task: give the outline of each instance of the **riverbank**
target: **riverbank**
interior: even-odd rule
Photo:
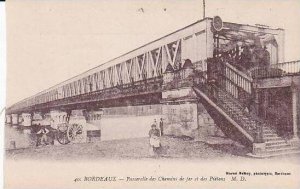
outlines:
[[[106,158],[137,159],[152,158],[149,154],[148,138],[144,137],[138,138],[116,140],[104,141],[92,143],[75,144],[47,146],[33,147],[10,150],[6,150],[6,158],[18,160],[19,159],[30,159],[61,160],[75,160],[80,159],[84,160],[89,159],[89,160],[93,159]],[[174,137],[164,136],[161,138],[162,148],[159,158],[196,158],[205,159],[231,157],[246,157],[247,150],[241,146],[234,143],[224,143],[208,144],[203,142]]]

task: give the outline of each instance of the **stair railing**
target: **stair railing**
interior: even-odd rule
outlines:
[[[248,72],[251,78],[256,79],[270,78],[277,77],[285,76],[294,75],[300,74],[300,60],[296,61],[285,62],[281,63],[273,64],[266,66],[258,66],[250,69]]]
[[[233,66],[228,63],[224,62],[223,63],[220,59],[214,58],[208,60],[208,80],[215,80],[217,85],[224,90],[229,94],[231,95],[245,107],[249,106],[249,102],[253,97],[253,79],[246,74],[241,71],[240,71]]]
[[[201,71],[196,74],[195,85],[199,87],[213,102],[225,112],[245,130],[249,134],[253,137],[255,142],[263,142],[263,135],[262,128],[266,123],[264,122],[254,114],[249,112],[249,105],[253,100],[253,87],[252,89],[253,82],[252,78],[246,74],[238,70],[231,65],[227,63],[221,62],[217,60],[209,60],[208,62],[207,71]],[[220,95],[223,95],[226,99],[230,101],[230,106],[221,100]],[[250,119],[255,123],[253,124],[249,124],[249,119],[248,122],[243,120],[242,117],[246,117]],[[236,109],[235,110],[232,106],[238,107],[238,113]],[[248,107],[248,111],[246,110]]]

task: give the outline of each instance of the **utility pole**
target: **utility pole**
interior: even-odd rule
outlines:
[[[203,20],[205,17],[205,0],[203,0]]]

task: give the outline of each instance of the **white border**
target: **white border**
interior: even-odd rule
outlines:
[[[4,128],[5,112],[4,107],[5,109],[6,89],[6,23],[5,6],[5,2],[1,0],[0,5],[0,146],[1,144],[0,152],[1,156],[0,171],[0,176],[1,174],[0,181],[0,188],[4,187],[3,183],[4,179],[3,171],[4,157]]]

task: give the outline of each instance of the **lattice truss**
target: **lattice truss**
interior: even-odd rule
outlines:
[[[181,39],[180,39],[173,42],[131,58],[126,61],[113,65],[105,69],[98,71],[74,81],[72,81],[66,84],[52,88],[45,92],[34,96],[18,103],[14,105],[13,109],[17,109],[43,103],[45,103],[59,99],[85,94],[122,85],[129,84],[138,81],[145,80],[157,77],[162,76],[165,70],[167,65],[170,64],[174,67],[178,66],[181,61]]]

